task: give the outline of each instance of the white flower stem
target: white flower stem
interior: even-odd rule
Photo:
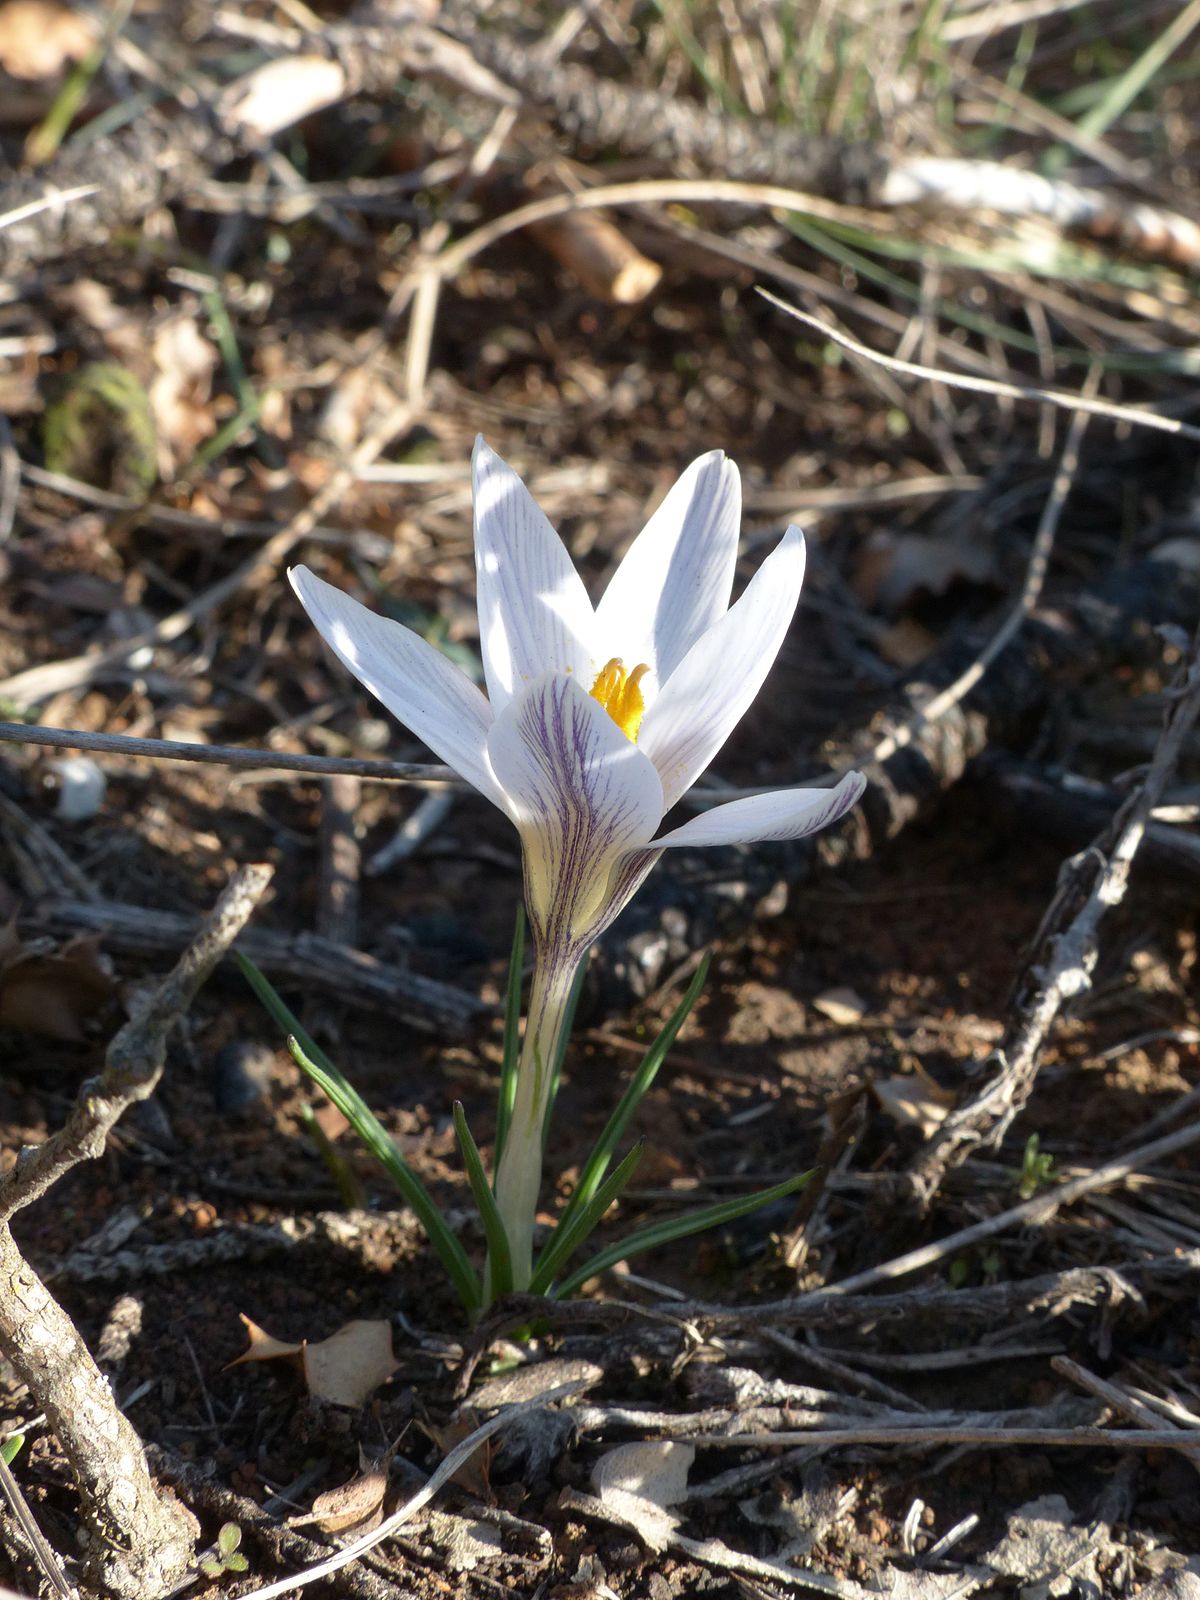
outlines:
[[[542,1168],[543,1131],[551,1089],[553,1064],[562,1041],[578,961],[547,960],[540,952],[536,958],[517,1078],[515,1103],[495,1181],[496,1202],[509,1239],[515,1290],[527,1289],[532,1273],[532,1239]],[[491,1278],[489,1262],[488,1289],[491,1293]]]

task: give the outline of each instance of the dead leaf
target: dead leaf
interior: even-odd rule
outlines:
[[[536,1399],[539,1395],[568,1383],[576,1384],[581,1396],[601,1381],[604,1375],[603,1368],[588,1360],[576,1358],[552,1358],[538,1362],[530,1362],[511,1371],[489,1378],[473,1390],[460,1409],[480,1413]],[[478,1418],[474,1417],[472,1426],[476,1425]]]
[[[387,1464],[379,1463],[344,1484],[317,1496],[313,1502],[311,1522],[328,1534],[343,1534],[355,1537],[373,1530],[382,1520],[388,1481]]]
[[[1062,1494],[1048,1494],[1022,1505],[1009,1516],[1004,1536],[982,1556],[982,1562],[996,1574],[1019,1580],[1027,1600],[1048,1600],[1081,1592],[1100,1593],[1096,1563],[1107,1542],[1107,1526],[1090,1527],[1081,1519],[1077,1519]]]
[[[101,952],[99,936],[79,937],[56,949],[48,940],[26,945],[11,924],[0,930],[0,1025],[67,1043],[84,1043],[87,1024],[111,998],[114,984],[111,964]]]
[[[349,1323],[325,1340],[304,1346],[305,1373],[309,1389],[314,1397],[339,1405],[358,1408],[370,1393],[389,1378],[397,1366],[392,1347],[392,1330],[389,1322],[377,1320],[357,1320]]]
[[[228,1364],[226,1369],[248,1362],[290,1359],[304,1376],[310,1394],[329,1403],[355,1408],[396,1370],[390,1324],[384,1321],[358,1320],[350,1322],[328,1338],[317,1343],[280,1341],[243,1314],[239,1314],[248,1334],[249,1348]]]
[[[299,1356],[304,1348],[304,1344],[277,1340],[244,1314],[239,1313],[239,1317],[245,1327],[249,1342],[247,1350],[227,1364],[225,1370],[249,1362],[254,1362]]]
[[[872,1081],[871,1088],[882,1108],[900,1127],[914,1127],[925,1137],[931,1136],[943,1122],[956,1098],[952,1092],[944,1089],[919,1068],[913,1075],[888,1077]]]
[[[226,121],[258,137],[269,137],[307,116],[340,100],[346,93],[346,74],[337,62],[321,55],[293,55],[267,63],[233,84],[223,97],[221,109]]]
[[[692,1446],[678,1441],[658,1440],[621,1445],[602,1456],[593,1467],[591,1482],[599,1499],[617,1518],[635,1529],[649,1549],[659,1554],[666,1549],[679,1523],[670,1508],[686,1496],[688,1475],[696,1453]]]
[[[0,7],[0,66],[14,78],[33,80],[56,77],[69,65],[82,59],[92,50],[97,38],[95,24],[86,16],[52,0],[10,0]]]
[[[150,348],[155,371],[147,390],[159,445],[159,470],[168,479],[178,465],[193,456],[198,446],[216,432],[217,424],[211,403],[212,381],[219,359],[215,346],[202,334],[195,318],[186,314],[173,318],[157,331]]]
[[[813,1007],[828,1019],[841,1026],[849,1026],[860,1022],[868,1010],[867,1002],[850,987],[840,986],[825,991],[813,1000]]]
[[[489,1438],[452,1476],[450,1481],[489,1504],[495,1500],[490,1484],[490,1469],[494,1453],[494,1441]],[[467,1415],[458,1413],[443,1428],[423,1419],[419,1425],[437,1446],[442,1456],[447,1456],[476,1430],[477,1423]]]

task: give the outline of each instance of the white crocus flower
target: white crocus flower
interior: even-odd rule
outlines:
[[[472,458],[480,640],[487,696],[441,653],[409,629],[375,614],[301,567],[291,572],[293,587],[325,641],[360,682],[442,759],[510,817],[521,836],[528,912],[536,962],[513,1117],[496,1180],[496,1198],[510,1236],[516,1288],[528,1284],[549,1079],[574,973],[587,949],[613,921],[666,848],[802,838],[839,819],[860,797],[866,780],[851,771],[834,788],[781,790],[723,804],[661,833],[663,819],[702,774],[756,696],[781,646],[798,602],[806,560],[803,534],[791,526],[732,607],[730,600],[739,537],[740,489],[737,468],[717,451],[688,467],[631,547],[594,608],[563,544],[516,474],[480,440]]]

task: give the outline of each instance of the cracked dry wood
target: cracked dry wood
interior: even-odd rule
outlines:
[[[0,1314],[6,1356],[39,1402],[80,1478],[89,1488],[81,1500],[83,1556],[92,1579],[106,1591],[125,1600],[148,1600],[169,1590],[189,1569],[199,1528],[190,1512],[177,1500],[159,1491],[150,1475],[139,1436],[115,1404],[107,1380],[93,1360],[68,1317],[21,1254],[6,1224],[0,1224],[0,1282],[4,1289]]]

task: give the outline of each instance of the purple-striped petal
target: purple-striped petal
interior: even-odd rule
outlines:
[[[630,853],[649,842],[663,815],[661,784],[652,762],[619,729],[605,710],[571,676],[549,673],[512,702],[497,719],[487,740],[490,762],[522,839],[527,905],[539,950],[550,959],[568,957],[596,938],[640,881],[639,875],[625,891],[623,865]],[[624,892],[624,898],[613,910],[614,896]]]

